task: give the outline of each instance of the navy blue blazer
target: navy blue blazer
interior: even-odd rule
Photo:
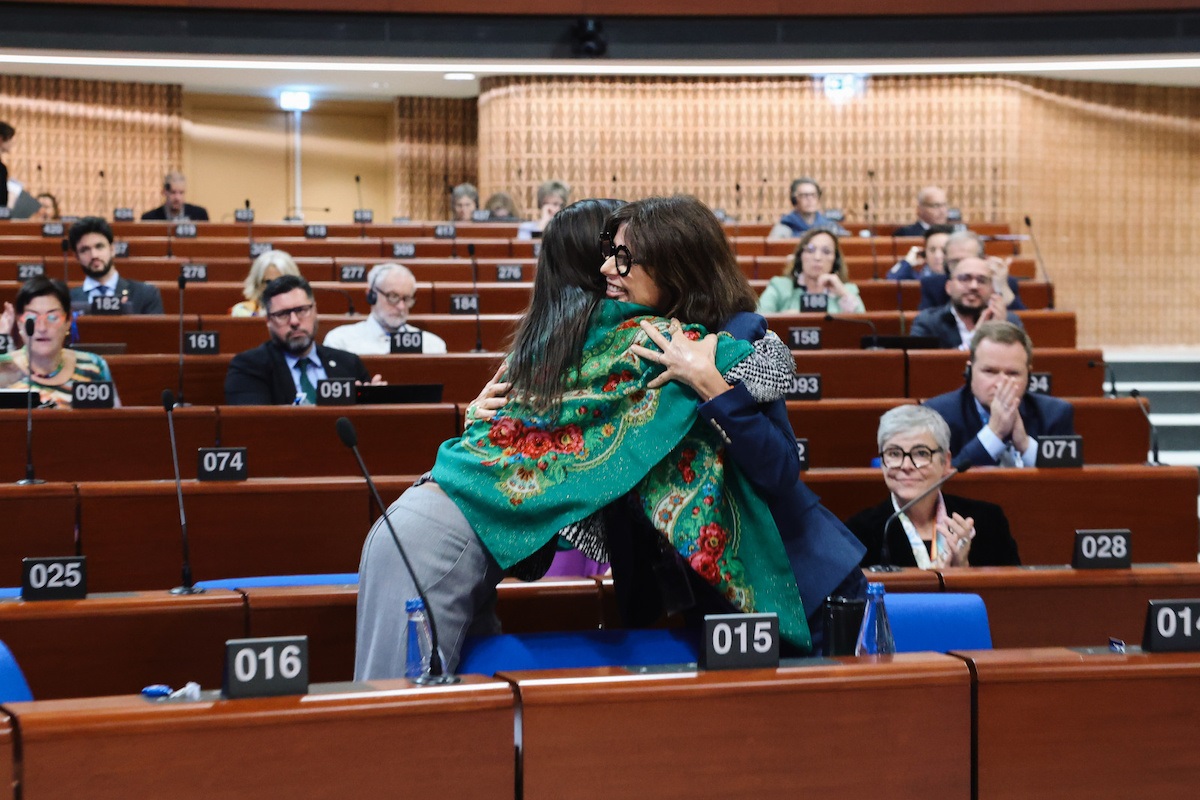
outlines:
[[[162,297],[157,287],[139,281],[118,277],[115,295],[121,298],[121,314],[164,314]],[[70,298],[73,306],[84,306],[84,313],[87,313],[88,296],[80,285],[70,289]]]
[[[918,220],[911,224],[900,227],[894,230],[891,235],[894,237],[924,237],[926,229]]]
[[[184,206],[184,214],[189,221],[209,221],[209,216],[207,210],[203,207],[185,203]],[[168,219],[165,205],[149,210],[142,214],[141,221],[164,221]]]
[[[297,394],[291,371],[288,367],[282,347],[269,340],[257,348],[237,354],[230,362],[224,386],[227,405],[291,405]],[[350,378],[367,383],[371,377],[358,355],[317,344],[316,355],[324,366],[328,378]]]
[[[950,446],[956,462],[965,461],[978,466],[996,465],[997,461],[991,457],[976,436],[984,425],[969,386],[965,385],[960,389],[943,394],[925,401],[924,405],[938,412],[948,423],[951,434]],[[1047,435],[1074,435],[1072,406],[1066,401],[1046,395],[1027,393],[1021,400],[1019,412],[1028,435],[1035,438]]]
[[[949,302],[942,306],[923,310],[915,317],[909,333],[914,336],[933,336],[938,338],[940,347],[947,348],[958,348],[962,343],[961,336]],[[1021,319],[1010,310],[1006,316],[1007,321],[1019,327],[1023,327]]]
[[[975,535],[968,557],[969,566],[1020,566],[1020,560],[1017,543],[1011,534],[1009,523],[1001,507],[992,503],[943,493],[947,514],[956,514],[974,519]],[[862,511],[847,520],[846,525],[868,548],[863,564],[867,566],[880,563],[883,537],[883,526],[895,511],[890,498],[882,503]],[[887,531],[891,563],[896,566],[916,567],[916,560],[900,520],[893,520]]]
[[[783,540],[807,615],[815,614],[827,596],[857,570],[866,549],[840,520],[820,504],[820,499],[799,477],[799,458],[784,399],[761,405],[756,403],[745,386],[739,383],[730,390],[698,406],[698,413],[721,433],[729,454],[765,500]],[[740,313],[727,322],[724,329],[739,339],[756,340],[766,334],[766,321],[758,314]]]
[[[948,279],[946,274],[935,274],[920,278],[921,296],[918,308],[922,310],[942,306],[948,303],[950,299],[945,287]],[[1008,276],[1008,285],[1014,296],[1013,302],[1009,306],[1009,310],[1026,310],[1026,306],[1020,298],[1018,282],[1015,278]]]

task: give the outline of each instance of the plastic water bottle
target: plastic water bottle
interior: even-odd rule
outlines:
[[[868,583],[867,602],[855,649],[855,655],[879,655],[894,654],[896,650],[894,639],[887,614],[884,600],[885,588],[882,583]]]
[[[412,679],[419,678],[430,673],[432,646],[432,639],[429,621],[423,601],[419,597],[406,601],[407,623],[407,636],[405,677]]]

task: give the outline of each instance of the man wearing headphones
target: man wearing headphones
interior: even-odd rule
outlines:
[[[849,233],[835,221],[830,219],[823,214],[821,200],[823,192],[818,183],[811,178],[801,177],[793,181],[790,188],[790,199],[793,204],[793,211],[783,216],[770,232],[769,237],[776,238],[799,237],[811,228],[817,228],[831,231],[840,236]]]
[[[141,217],[141,221],[209,221],[208,211],[202,207],[186,203],[185,199],[187,186],[185,177],[179,172],[174,171],[169,173],[164,177],[163,186],[164,205],[145,212]]]
[[[1032,361],[1032,342],[1023,329],[1006,321],[990,321],[979,324],[971,338],[970,353],[963,387],[927,400],[924,405],[938,412],[948,423],[951,433],[950,449],[958,461],[965,461],[977,466],[1037,466],[1038,436],[1074,434],[1073,409],[1067,401],[1046,395],[1027,393]]]
[[[367,301],[372,311],[365,321],[334,328],[325,338],[323,345],[361,355],[390,354],[392,333],[403,332],[421,334],[421,353],[438,354],[447,352],[446,344],[440,337],[407,324],[407,319],[415,301],[416,289],[414,276],[408,268],[396,263],[383,263],[372,268],[367,277],[368,288]]]

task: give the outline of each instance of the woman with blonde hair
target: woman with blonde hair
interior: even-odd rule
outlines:
[[[286,275],[300,277],[300,272],[293,258],[288,253],[281,250],[270,250],[258,256],[253,263],[244,283],[244,294],[246,300],[235,304],[230,310],[230,314],[235,317],[246,317],[261,316],[265,313],[261,303],[261,297],[266,285],[276,278]]]

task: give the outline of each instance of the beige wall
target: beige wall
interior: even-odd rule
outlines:
[[[250,199],[259,221],[281,221],[293,204],[292,113],[279,110],[273,99],[214,95],[185,94],[183,102],[183,163],[189,182],[189,200],[206,206],[214,220],[232,220],[233,211]],[[328,207],[331,211],[308,210],[303,214],[307,222],[350,222],[358,202],[354,175],[362,177],[363,204],[375,211],[376,221],[389,222],[395,208],[392,152],[392,103],[355,103],[315,100],[313,109],[303,114],[301,133],[302,145],[302,205],[310,207]]]

